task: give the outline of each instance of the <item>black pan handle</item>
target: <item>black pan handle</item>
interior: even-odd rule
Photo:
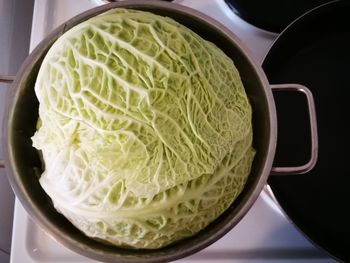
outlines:
[[[311,140],[311,154],[310,158],[308,162],[300,166],[290,167],[272,167],[271,174],[274,175],[282,175],[301,174],[305,173],[311,170],[315,165],[317,161],[318,155],[318,140],[317,123],[315,105],[314,99],[312,94],[310,90],[304,86],[299,84],[280,84],[276,85],[270,85],[271,89],[277,91],[293,91],[302,93],[306,96],[308,107],[309,118],[310,122]]]
[[[14,76],[0,75],[0,83],[3,83],[10,84],[14,81],[15,77]],[[0,159],[0,168],[4,168],[5,166],[4,160]]]

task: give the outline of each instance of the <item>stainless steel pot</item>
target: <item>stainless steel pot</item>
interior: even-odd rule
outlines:
[[[3,125],[3,144],[6,156],[5,161],[0,164],[6,167],[8,178],[19,200],[35,222],[47,233],[59,242],[77,253],[102,261],[113,262],[162,262],[178,259],[194,253],[210,245],[229,231],[239,222],[253,204],[262,190],[270,173],[279,174],[303,173],[309,170],[315,165],[318,150],[317,141],[316,116],[312,95],[307,88],[297,84],[269,85],[267,80],[261,68],[251,57],[244,46],[236,36],[222,25],[211,18],[192,9],[175,4],[157,1],[143,1],[139,0],[114,3],[95,8],[73,18],[59,27],[40,43],[25,61],[14,80],[8,92],[8,97]],[[38,114],[38,102],[34,93],[34,86],[41,63],[51,45],[67,30],[87,19],[113,8],[129,8],[147,11],[164,16],[170,17],[191,29],[206,39],[214,43],[224,51],[234,62],[239,71],[253,109],[253,125],[254,139],[253,144],[257,152],[250,175],[243,191],[235,202],[216,220],[196,235],[161,249],[153,250],[136,250],[114,247],[100,243],[87,237],[78,230],[54,209],[51,201],[44,192],[38,182],[38,178],[41,173],[41,164],[36,151],[32,146],[30,137],[35,133]],[[275,106],[271,89],[295,91],[304,93],[307,99],[310,116],[311,134],[312,140],[310,161],[305,165],[297,167],[272,167],[275,152],[277,135],[277,123]],[[11,79],[2,77],[3,81],[11,82]]]

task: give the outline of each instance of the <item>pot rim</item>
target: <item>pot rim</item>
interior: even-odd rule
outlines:
[[[70,19],[57,28],[38,44],[22,65],[8,93],[8,97],[3,125],[4,132],[3,141],[5,148],[5,161],[8,178],[13,189],[24,208],[39,226],[48,234],[57,241],[66,247],[82,255],[98,260],[103,260],[109,262],[121,260],[123,262],[134,262],[142,258],[142,262],[161,262],[179,259],[192,254],[208,246],[216,241],[233,228],[243,217],[251,207],[258,197],[266,182],[271,170],[276,148],[277,138],[277,121],[275,105],[272,93],[266,76],[259,64],[254,60],[252,55],[248,49],[234,33],[212,18],[196,10],[178,4],[154,0],[132,0],[124,2],[117,2],[93,8],[86,11]],[[269,140],[268,144],[267,155],[258,180],[252,193],[247,200],[240,208],[238,213],[222,228],[216,233],[208,237],[203,241],[170,254],[158,254],[147,256],[134,253],[137,255],[122,255],[93,248],[78,242],[70,236],[63,234],[53,223],[46,219],[45,214],[35,208],[37,207],[28,196],[24,187],[16,175],[16,168],[14,165],[14,155],[11,143],[13,139],[11,131],[15,106],[13,102],[17,100],[20,94],[16,88],[21,80],[28,72],[28,66],[41,52],[49,44],[50,45],[65,32],[74,26],[92,17],[114,8],[134,8],[136,9],[146,7],[159,8],[184,14],[209,25],[217,30],[234,43],[250,64],[256,73],[263,87],[268,107],[269,133]]]

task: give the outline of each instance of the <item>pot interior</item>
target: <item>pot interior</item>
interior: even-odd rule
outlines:
[[[235,226],[248,210],[258,196],[265,182],[270,170],[275,148],[275,121],[273,101],[263,75],[242,49],[234,36],[221,26],[207,17],[193,10],[170,3],[134,1],[136,2],[116,3],[99,7],[88,11],[70,20],[58,28],[42,42],[25,61],[9,93],[6,117],[4,123],[5,131],[4,144],[7,149],[6,166],[10,182],[17,196],[26,210],[37,224],[57,240],[67,247],[86,256],[105,261],[136,261],[142,259],[143,262],[167,261],[177,259],[193,253],[211,244]],[[191,29],[205,39],[214,43],[224,51],[234,62],[239,71],[253,109],[253,126],[254,138],[253,145],[257,152],[250,175],[243,191],[227,211],[203,230],[196,235],[161,249],[151,250],[136,250],[120,248],[101,243],[87,237],[78,230],[63,216],[55,210],[49,197],[45,194],[38,181],[43,169],[37,152],[32,146],[31,137],[35,133],[38,116],[38,103],[34,91],[36,77],[42,61],[51,45],[61,34],[75,25],[93,16],[114,7],[132,8],[170,17]]]

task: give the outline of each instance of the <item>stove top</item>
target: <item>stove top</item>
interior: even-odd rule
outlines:
[[[323,262],[335,262],[316,248],[299,233],[283,214],[277,205],[270,197],[267,191],[263,191],[256,202],[247,214],[235,228],[214,244],[192,256],[179,260],[179,262],[260,262]],[[64,247],[42,231],[30,219],[18,200],[16,199],[14,219],[11,259],[12,263],[26,262],[30,263],[39,262],[95,262],[75,253]],[[236,34],[251,53],[256,62],[260,64],[277,34],[259,29],[244,21],[231,10],[223,0],[175,0],[176,3],[188,6],[201,11],[219,21]],[[65,0],[35,0],[31,42],[31,50],[49,33],[56,27],[73,16],[95,6],[103,4],[103,0],[81,0],[77,1]]]
[[[307,0],[309,1],[301,0],[266,0],[262,1],[250,0],[225,0],[228,6],[239,16],[246,21],[258,27],[274,32],[280,32],[294,20],[307,11],[315,7],[330,1],[328,0]]]

